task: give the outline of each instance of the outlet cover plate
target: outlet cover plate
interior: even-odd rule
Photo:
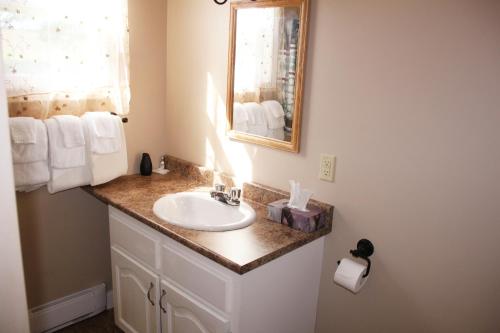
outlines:
[[[334,155],[326,154],[321,154],[320,157],[320,169],[319,178],[322,180],[333,182],[335,178],[335,170],[336,158]]]

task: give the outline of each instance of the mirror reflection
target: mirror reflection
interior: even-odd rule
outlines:
[[[295,92],[297,64],[297,53],[300,30],[300,7],[265,7],[263,8],[241,8],[237,10],[235,47],[232,128],[235,131],[282,141],[291,142],[293,135],[293,121],[296,108],[296,99]]]

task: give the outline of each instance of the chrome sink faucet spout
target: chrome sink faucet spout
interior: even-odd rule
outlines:
[[[232,187],[229,191],[229,193],[226,193],[225,188],[226,190],[226,186],[222,184],[215,184],[214,189],[215,190],[210,191],[210,193],[211,197],[225,204],[233,206],[237,206],[240,204],[241,190],[241,189],[236,187]]]

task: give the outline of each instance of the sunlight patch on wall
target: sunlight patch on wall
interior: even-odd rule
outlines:
[[[211,73],[207,73],[207,103],[206,112],[210,127],[207,131],[207,136],[205,142],[206,157],[205,162],[207,167],[212,167],[216,170],[225,171],[235,176],[237,183],[241,185],[245,181],[251,181],[253,174],[252,162],[248,153],[243,144],[238,142],[229,140],[226,134],[227,127],[226,112],[226,104],[215,84],[213,79]]]
[[[207,136],[207,138],[205,138],[205,161],[204,166],[205,166],[211,169],[216,169],[215,158],[215,153],[211,143],[210,142],[210,141]]]

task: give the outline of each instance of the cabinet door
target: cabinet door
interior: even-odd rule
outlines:
[[[115,323],[123,330],[128,333],[154,333],[159,332],[159,315],[157,306],[159,285],[159,277],[123,252],[113,247],[111,248],[113,282],[114,308],[115,319]]]
[[[228,333],[230,329],[230,325],[229,320],[222,315],[204,305],[200,302],[177,287],[162,279],[161,284],[161,296],[160,300],[161,312],[161,324],[163,333]]]

